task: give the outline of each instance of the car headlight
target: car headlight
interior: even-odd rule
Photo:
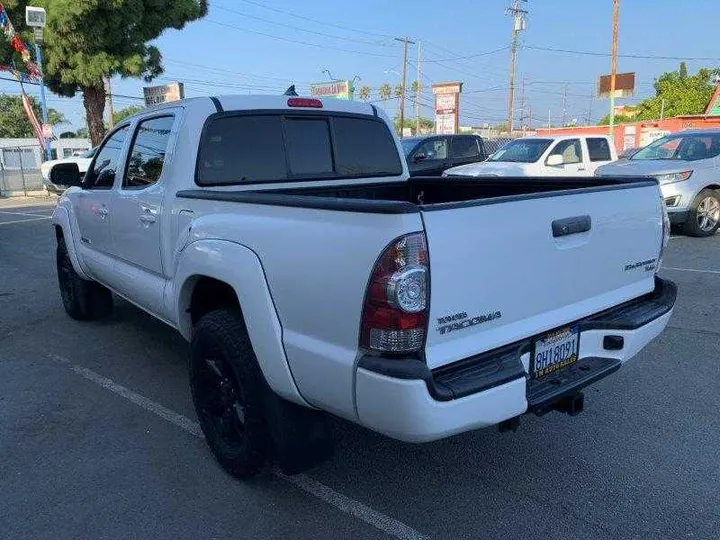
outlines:
[[[690,178],[693,172],[692,170],[678,173],[674,173],[655,176],[660,184],[666,184],[684,181]]]

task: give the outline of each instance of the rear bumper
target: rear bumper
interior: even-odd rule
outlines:
[[[363,425],[394,438],[410,442],[421,442],[439,439],[455,434],[496,424],[527,412],[544,410],[569,393],[574,393],[617,370],[622,364],[634,356],[664,329],[671,317],[676,295],[676,286],[671,282],[657,278],[655,292],[574,323],[580,325],[580,360],[577,365],[586,368],[575,373],[572,369],[557,375],[563,377],[562,384],[539,386],[528,381],[527,375],[534,336],[526,340],[432,371],[421,361],[412,359],[400,360],[364,356],[359,363],[356,382],[357,414]]]

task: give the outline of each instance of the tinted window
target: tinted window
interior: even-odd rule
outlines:
[[[380,122],[347,117],[338,117],[333,119],[336,154],[336,166],[338,174],[342,176],[377,175],[398,175],[402,173],[402,167],[395,142],[385,124]]]
[[[433,139],[422,143],[414,153],[414,156],[424,155],[426,160],[443,160],[447,159],[448,152],[447,143],[447,139]]]
[[[123,180],[123,189],[141,189],[156,183],[160,178],[169,141],[174,118],[169,116],[144,121],[139,124],[130,151],[126,174]]]
[[[208,124],[203,137],[198,158],[197,182],[202,185],[269,181],[286,179],[287,173],[286,169],[283,142],[281,116],[243,116],[219,117]]]
[[[587,143],[590,161],[610,161],[612,158],[609,144],[606,138],[588,138]]]
[[[472,137],[454,137],[452,140],[453,159],[463,159],[476,158],[480,156],[477,140]]]
[[[85,175],[83,185],[84,189],[110,189],[113,185],[117,168],[124,142],[128,132],[128,126],[126,125],[114,132],[104,143],[100,148],[97,153],[92,169]]]
[[[291,176],[325,175],[333,173],[332,152],[328,122],[323,118],[288,118],[285,124],[288,162]]]
[[[487,161],[502,162],[511,162],[532,163],[537,161],[547,149],[552,142],[552,139],[519,139],[507,143],[490,157]]]
[[[563,164],[574,164],[582,162],[582,153],[581,144],[579,139],[571,139],[558,142],[549,155],[561,155],[563,159]]]
[[[306,117],[273,115],[235,115],[220,117],[210,121],[205,128],[198,155],[197,183],[201,185],[242,183],[324,178],[349,178],[359,176],[386,176],[402,174],[402,167],[395,142],[385,123],[378,120],[340,116],[310,116]]]
[[[642,149],[632,156],[631,160],[645,160],[649,159],[668,160],[682,160],[691,161],[715,157],[720,154],[720,134],[680,134],[663,137],[659,139]]]

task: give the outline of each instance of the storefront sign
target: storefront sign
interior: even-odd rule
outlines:
[[[443,83],[432,85],[432,90],[435,97],[435,125],[437,134],[455,134],[458,132],[459,116],[459,98],[463,83],[459,82],[453,82],[451,83]]]
[[[184,98],[184,83],[176,82],[160,86],[148,87],[143,88],[144,97],[146,106],[151,106],[163,103],[181,100]]]
[[[334,81],[323,83],[316,83],[311,85],[310,89],[312,97],[321,98],[329,97],[338,99],[351,100],[353,99],[353,92],[354,90],[351,81],[345,80],[340,81]]]

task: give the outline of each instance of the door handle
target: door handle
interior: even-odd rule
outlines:
[[[139,219],[143,224],[148,225],[153,223],[156,222],[156,218],[153,214],[145,213],[147,214],[142,214]]]
[[[578,216],[562,219],[554,220],[551,225],[554,238],[591,231],[591,218],[588,214],[584,216]]]

